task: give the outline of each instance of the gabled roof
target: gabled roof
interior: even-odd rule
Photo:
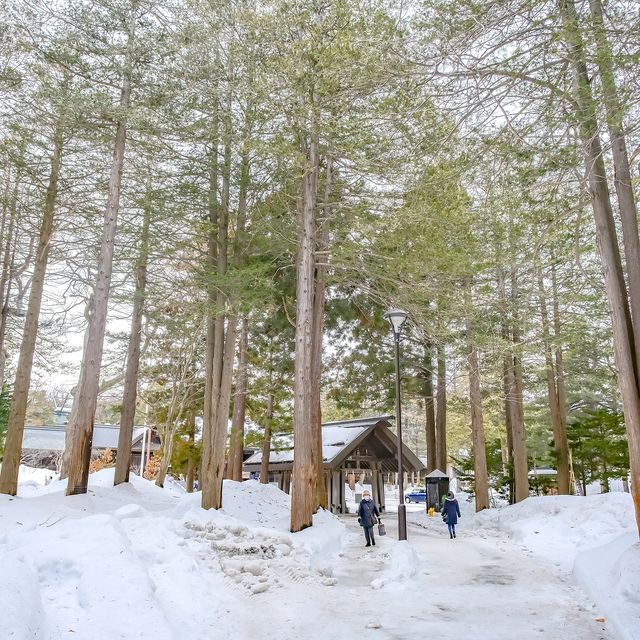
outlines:
[[[385,454],[380,459],[388,460],[397,458],[397,436],[389,429],[391,416],[384,415],[375,417],[324,423],[322,427],[323,455],[323,462],[326,468],[337,468],[361,446],[366,442],[375,440],[376,447]],[[271,470],[287,470],[292,468],[294,452],[293,447],[293,437],[288,433],[284,448],[270,451],[269,466]],[[403,464],[407,470],[422,470],[424,466],[411,450],[403,442]],[[259,468],[262,460],[262,452],[258,451],[244,462],[244,466],[250,470]],[[395,468],[392,461],[391,469]]]
[[[426,479],[431,478],[448,478],[449,476],[445,473],[439,470],[440,469],[436,469],[431,472],[425,476]]]

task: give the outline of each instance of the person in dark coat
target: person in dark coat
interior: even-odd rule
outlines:
[[[361,501],[358,508],[358,521],[361,527],[363,527],[366,541],[366,547],[375,546],[374,530],[374,526],[376,522],[376,518],[380,516],[380,513],[376,504],[372,499],[369,491],[365,490]]]
[[[446,520],[451,539],[456,537],[455,525],[457,524],[457,520],[461,515],[459,505],[452,491],[449,491],[443,504],[442,510],[443,518],[446,514]]]

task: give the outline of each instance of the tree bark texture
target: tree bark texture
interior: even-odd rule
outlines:
[[[327,160],[324,190],[323,217],[316,229],[316,248],[314,278],[314,291],[312,329],[312,423],[315,436],[315,452],[317,499],[317,506],[327,510],[328,500],[326,484],[324,477],[324,463],[322,433],[321,395],[322,363],[326,285],[326,269],[325,265],[328,259],[329,241],[328,227],[331,215],[331,205],[333,170],[333,162],[331,156]]]
[[[514,470],[515,498],[516,503],[529,497],[528,464],[525,421],[524,416],[524,388],[521,353],[520,320],[517,310],[520,302],[517,273],[515,266],[511,270],[512,322],[511,332],[512,336],[512,364],[511,409],[512,439]]]
[[[134,292],[132,322],[128,347],[126,368],[116,463],[114,475],[114,485],[129,481],[129,477],[131,458],[131,446],[136,409],[138,377],[142,336],[142,326],[145,302],[149,245],[149,237],[152,208],[152,200],[151,181],[149,177],[144,208],[143,223],[140,238],[140,247],[136,270],[136,284]]]
[[[484,428],[480,377],[478,352],[474,342],[473,325],[471,320],[467,318],[468,361],[470,402],[471,414],[471,430],[474,459],[474,479],[476,512],[489,508],[489,489]],[[471,303],[467,307],[471,310]]]
[[[93,313],[90,317],[81,370],[81,377],[79,381],[69,421],[69,429],[73,435],[68,470],[67,495],[86,493],[92,444],[93,428],[96,409],[110,286],[112,273],[114,242],[117,225],[127,132],[126,115],[117,122],[109,184],[109,191],[105,215],[98,266],[98,274],[94,289]],[[131,90],[131,49],[133,45],[133,27],[129,35],[127,59],[120,98],[120,110],[125,113],[129,109]]]
[[[205,366],[205,386],[203,416],[202,455],[200,465],[200,488],[204,491],[204,473],[205,461],[210,458],[214,428],[212,412],[213,398],[214,355],[216,351],[216,292],[211,277],[207,283],[207,291],[208,303]],[[209,225],[208,238],[207,266],[209,273],[213,274],[216,270],[218,257],[217,242],[218,214],[219,205],[218,200],[218,183],[219,179],[218,156],[218,115],[216,111],[213,117],[211,149],[209,159],[209,192],[207,216]]]
[[[310,141],[304,150],[305,164],[303,176],[303,191],[298,218],[298,240],[296,294],[295,356],[294,363],[294,454],[290,528],[293,533],[311,526],[317,500],[317,467],[313,461],[314,433],[312,425],[312,375],[314,275],[318,159],[317,140],[313,132]],[[315,128],[312,123],[312,133]]]
[[[592,17],[592,29],[596,46],[596,60],[600,75],[600,79],[614,167],[614,185],[618,201],[623,239],[626,272],[628,280],[628,294],[635,344],[636,375],[638,375],[637,365],[640,361],[640,239],[638,232],[637,210],[623,123],[623,111],[617,89],[613,64],[613,55],[606,33],[601,0],[589,0]]]
[[[436,448],[437,466],[440,471],[447,472],[447,450],[446,427],[446,407],[447,403],[446,384],[446,360],[445,347],[443,343],[439,343],[437,347],[437,380],[436,403]]]
[[[196,467],[194,457],[195,459],[195,432],[196,428],[195,419],[196,417],[195,412],[191,412],[189,418],[189,426],[188,437],[189,447],[186,477],[186,490],[188,493],[192,493],[194,489],[195,471]]]
[[[248,379],[248,319],[245,315],[241,322],[242,327],[238,349],[238,367],[236,375],[236,389],[232,419],[229,453],[227,467],[227,477],[237,481],[242,481],[242,467],[244,447],[244,436]],[[246,227],[248,190],[250,181],[250,160],[248,148],[248,138],[252,125],[251,109],[247,109],[248,113],[246,117],[244,138],[241,156],[238,210],[234,243],[234,265],[238,269],[243,263],[244,238]]]
[[[554,351],[555,361],[555,376],[559,413],[560,437],[564,447],[566,445],[566,452],[562,454],[567,458],[569,481],[569,491],[571,491],[572,466],[567,437],[567,405],[562,348],[558,344]],[[551,270],[552,276],[553,314],[554,334],[558,340],[561,335],[561,327],[558,288],[555,261],[553,261]]]
[[[214,341],[210,405],[210,427],[213,431],[207,445],[207,450],[203,446],[202,507],[219,509],[222,505],[222,492],[225,469],[225,458],[227,443],[229,413],[238,318],[235,314],[227,314],[229,310],[229,301],[223,290],[218,290],[216,297],[216,316],[214,326]],[[223,131],[224,153],[222,171],[222,185],[221,204],[218,215],[217,264],[217,274],[222,277],[227,273],[229,248],[229,214],[233,134],[231,113],[232,105],[232,91],[228,88],[223,121]],[[228,70],[231,78],[234,64],[230,58]]]
[[[541,268],[538,268],[538,279],[539,301],[543,333],[543,342],[544,346],[547,384],[551,421],[554,437],[554,446],[556,458],[558,494],[563,495],[568,495],[570,491],[569,472],[569,453],[566,430],[566,423],[563,419],[563,408],[560,403],[560,396],[552,346],[546,296]],[[556,345],[556,356],[562,352]]]
[[[75,440],[75,427],[77,423],[74,413],[78,411],[78,406],[75,400],[75,397],[78,391],[78,386],[71,389],[71,394],[74,399],[69,417],[68,422],[65,428],[65,448],[61,457],[60,466],[60,479],[67,479],[72,458],[73,448],[73,444]],[[93,315],[95,297],[95,293],[93,290],[90,294],[84,310],[84,314],[87,325],[83,337],[83,355],[86,351],[90,333],[91,319]],[[79,380],[83,379],[85,375],[84,371],[87,364],[83,359],[81,362]]]
[[[425,420],[426,436],[427,458],[427,473],[431,472],[437,468],[436,445],[436,432],[435,413],[433,389],[433,372],[432,349],[431,343],[424,346],[424,352],[423,375],[424,379],[423,390],[425,406]]]
[[[238,349],[238,367],[236,379],[236,386],[234,399],[230,440],[230,448],[227,469],[227,477],[238,482],[242,481],[242,469],[244,445],[244,434],[246,410],[246,402],[248,383],[248,319],[246,315],[242,320],[242,326]]]
[[[3,232],[3,255],[2,272],[0,276],[0,386],[4,385],[4,375],[6,360],[5,340],[10,298],[11,294],[12,275],[14,258],[13,259],[16,230],[15,224],[17,211],[18,198],[21,176],[19,170],[16,175],[13,191],[5,213],[9,217]]]
[[[50,246],[53,233],[59,178],[62,160],[63,144],[62,128],[59,124],[54,131],[54,147],[43,215],[41,223],[27,312],[26,316],[7,427],[7,432],[3,462],[0,471],[0,493],[16,495],[24,429],[38,327]]]
[[[261,466],[260,475],[260,483],[264,484],[268,484],[269,480],[269,467],[271,446],[272,426],[272,421],[274,416],[275,398],[274,382],[273,357],[272,345],[270,343],[269,348],[269,364],[268,368],[269,382],[266,415],[265,413],[264,434],[262,448]]]
[[[583,144],[589,191],[595,220],[597,243],[601,258],[606,291],[612,320],[615,359],[628,439],[633,499],[638,529],[640,532],[640,399],[635,342],[640,336],[634,336],[625,281],[623,275],[620,253],[598,128],[597,110],[590,83],[584,45],[573,0],[558,0],[564,25],[564,34],[574,78],[573,86],[577,120]]]
[[[510,335],[506,289],[506,275],[504,269],[499,269],[497,277],[497,282],[500,301],[502,309],[501,314],[501,336],[503,341],[504,349],[502,372],[502,383],[504,402],[506,441],[506,465],[509,482],[509,500],[512,505],[515,501],[515,487],[513,453],[513,429],[511,391],[513,384],[513,359],[510,344]]]
[[[261,484],[269,484],[269,463],[271,448],[271,429],[269,423],[266,423],[264,429],[264,433],[261,451],[262,456],[261,461],[260,477],[259,480]]]

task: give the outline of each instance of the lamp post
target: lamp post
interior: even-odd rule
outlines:
[[[401,410],[400,371],[400,334],[408,314],[404,311],[397,309],[393,309],[386,312],[384,316],[389,322],[393,331],[395,346],[396,395],[396,415],[398,446],[398,476],[399,494],[398,517],[398,540],[407,540],[406,515],[406,507],[404,503],[404,490],[402,457],[403,457]]]

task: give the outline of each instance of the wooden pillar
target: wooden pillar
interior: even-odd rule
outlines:
[[[340,503],[341,505],[340,489],[340,485],[341,473],[338,469],[337,471],[332,471],[332,484],[331,503],[331,507],[332,513],[336,514],[339,513]]]
[[[326,489],[327,503],[328,501],[327,507],[331,512],[331,471],[325,468],[324,473],[324,480]]]
[[[339,475],[340,473],[340,481],[339,485],[340,491],[340,513],[344,514],[347,513],[346,503],[345,486],[345,477],[344,470],[340,470]]]
[[[375,503],[379,505],[380,503],[379,488],[377,463],[372,463],[371,475],[372,477],[372,498]]]
[[[379,489],[380,503],[380,509],[382,513],[386,510],[385,499],[385,491],[384,474],[382,471],[382,463],[376,463],[379,469],[378,476]]]

